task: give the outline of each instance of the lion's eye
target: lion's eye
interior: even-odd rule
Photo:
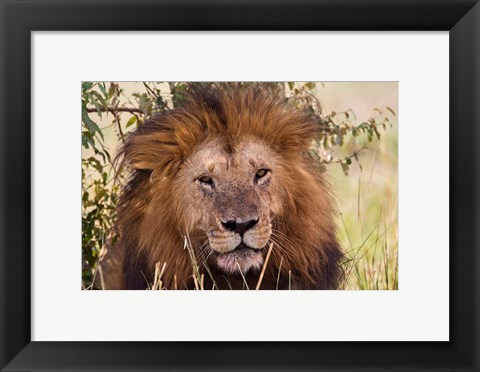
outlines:
[[[267,169],[261,169],[259,170],[258,170],[255,177],[258,179],[263,177],[270,171]]]
[[[208,176],[203,176],[199,178],[199,181],[202,183],[210,185],[214,184],[213,183],[213,179]]]

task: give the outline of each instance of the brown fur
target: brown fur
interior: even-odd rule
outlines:
[[[223,202],[220,206],[211,204],[218,215],[228,210],[240,213],[252,213],[249,208],[265,215],[264,229],[273,231],[268,242],[275,242],[262,284],[262,289],[288,288],[301,289],[336,289],[342,274],[340,263],[342,254],[335,236],[334,205],[329,186],[307,153],[313,139],[322,128],[318,118],[304,111],[293,108],[282,95],[268,84],[204,84],[192,85],[181,107],[167,112],[146,122],[130,135],[120,151],[121,164],[127,166],[131,172],[120,199],[116,227],[120,237],[118,243],[110,248],[123,253],[116,266],[109,264],[103,275],[107,288],[145,289],[153,280],[153,269],[156,262],[167,263],[162,278],[164,288],[193,288],[192,265],[187,250],[183,249],[185,235],[190,237],[200,268],[205,275],[205,288],[212,288],[211,274],[218,288],[242,288],[244,280],[238,272],[227,274],[215,266],[202,247],[208,240],[200,222],[207,212],[202,210],[208,201],[198,200],[204,196],[191,196],[188,176],[192,162],[203,153],[227,160],[243,147],[246,156],[253,156],[242,169],[255,166],[257,149],[264,149],[276,163],[271,182],[261,192],[252,186],[247,189],[237,185],[226,189],[225,195],[238,195]],[[259,276],[259,270],[248,270],[244,276],[250,288],[255,287]],[[217,161],[205,165],[208,172],[215,172],[220,166]],[[203,261],[208,265],[211,273],[204,270]],[[118,272],[122,272],[123,280],[118,280]],[[227,161],[224,167],[235,167]],[[261,250],[264,258],[266,252],[265,248]]]

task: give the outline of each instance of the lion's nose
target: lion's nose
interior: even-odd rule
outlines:
[[[251,229],[257,224],[258,220],[258,218],[256,219],[252,219],[248,221],[244,222],[238,222],[234,220],[230,220],[225,222],[223,220],[222,223],[223,227],[227,230],[232,232],[236,232],[242,236],[247,231]]]

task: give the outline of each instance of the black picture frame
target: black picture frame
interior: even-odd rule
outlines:
[[[0,188],[0,236],[1,240],[0,263],[0,368],[5,371],[71,371],[222,370],[306,370],[422,370],[480,371],[479,218],[479,202],[480,6],[476,0],[389,0],[348,0],[326,1],[265,0],[253,1],[241,0],[221,1],[185,0],[179,1],[157,0],[82,1],[70,0],[0,0],[1,51],[0,100]],[[133,342],[31,342],[31,278],[30,267],[31,245],[31,32],[39,30],[63,31],[68,30],[296,30],[449,30],[450,50],[450,324],[450,342]]]

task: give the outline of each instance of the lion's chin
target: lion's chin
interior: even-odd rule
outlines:
[[[216,262],[219,268],[228,274],[232,274],[241,271],[243,274],[250,270],[256,270],[260,269],[262,265],[264,260],[261,252],[258,250],[246,247],[242,243],[242,247],[238,247],[233,251],[226,253],[218,254],[216,258]]]

